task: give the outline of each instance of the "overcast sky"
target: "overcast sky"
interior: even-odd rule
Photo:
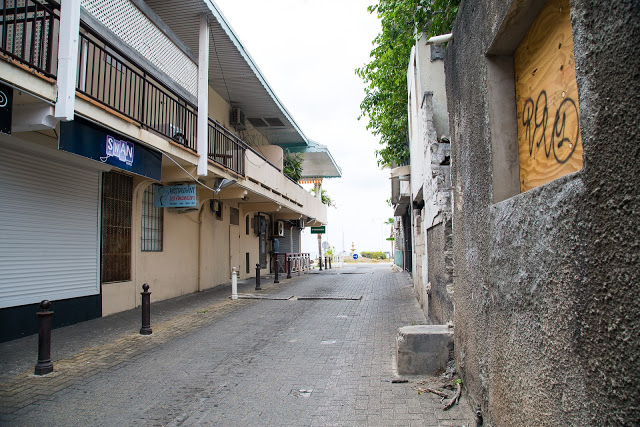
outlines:
[[[373,40],[379,30],[379,21],[365,9],[375,0],[214,0],[276,94],[308,138],[327,146],[344,173],[341,179],[325,179],[323,186],[338,208],[329,208],[326,240],[339,251],[344,247],[347,251],[354,241],[356,251],[390,250],[389,227],[383,223],[394,214],[385,201],[390,197],[389,170],[380,170],[376,163],[375,150],[379,148],[378,140],[365,129],[366,120],[356,120],[360,113],[359,105],[364,95],[362,80],[353,71],[368,62]],[[303,234],[302,251],[317,254],[317,239],[307,228]]]

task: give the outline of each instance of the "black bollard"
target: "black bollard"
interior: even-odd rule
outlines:
[[[332,263],[331,258],[333,257],[329,257],[328,259],[329,263],[329,268],[332,269]]]
[[[325,270],[329,268],[328,265],[329,265],[328,261],[328,257],[325,256],[324,258],[325,264]]]
[[[144,292],[141,292],[142,302],[142,325],[139,333],[142,335],[148,335],[152,334],[152,329],[150,325],[150,298],[149,285],[145,283],[142,287]]]
[[[279,280],[279,261],[276,257],[275,265],[275,269],[274,284],[280,283]]]
[[[53,364],[51,358],[51,323],[53,311],[48,310],[51,304],[49,300],[43,300],[40,304],[41,311],[37,313],[39,320],[38,360],[34,372],[35,375],[44,375],[53,372]]]
[[[291,276],[292,264],[292,259],[293,258],[289,257],[287,265],[287,274],[286,278],[289,279],[293,276]]]
[[[259,263],[257,263],[256,266],[256,283],[255,290],[262,290],[260,283],[260,268],[261,268]]]
[[[318,257],[319,265],[319,270],[321,271],[323,270],[322,261],[322,256],[320,256]]]

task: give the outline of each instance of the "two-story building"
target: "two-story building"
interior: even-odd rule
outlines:
[[[234,266],[242,279],[256,274],[256,263],[267,273],[273,268],[273,240],[278,237],[289,252],[300,253],[300,229],[327,222],[326,206],[283,173],[283,148],[313,147],[314,158],[305,158],[304,164],[316,164],[313,177],[337,177],[342,173],[325,147],[312,144],[277,97],[217,7],[211,0],[63,0],[61,4],[48,0],[6,0],[0,8],[0,317],[2,341],[35,332],[37,304],[44,299],[53,301],[54,325],[60,326],[130,309],[139,304],[142,283],[150,284],[153,300],[162,300],[228,283]]]

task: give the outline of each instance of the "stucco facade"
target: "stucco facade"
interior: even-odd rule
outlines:
[[[446,55],[447,97],[452,138],[453,242],[455,301],[455,349],[457,366],[469,395],[481,406],[486,422],[495,425],[636,425],[640,419],[639,364],[640,345],[639,260],[640,189],[638,156],[637,95],[640,91],[640,9],[635,1],[606,2],[586,0],[569,0],[571,33],[553,41],[554,50],[573,39],[583,163],[580,170],[521,193],[518,174],[516,99],[514,85],[514,52],[546,2],[534,0],[462,1]],[[565,70],[560,67],[551,71],[560,77]],[[566,12],[566,6],[560,4],[558,12]]]

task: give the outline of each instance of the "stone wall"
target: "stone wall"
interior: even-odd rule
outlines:
[[[584,157],[584,169],[523,193],[512,195],[494,204],[501,164],[497,161],[496,122],[500,120],[492,106],[500,91],[492,92],[491,66],[510,63],[507,39],[520,39],[545,2],[537,0],[463,0],[446,54],[447,98],[452,139],[453,239],[455,302],[455,347],[457,366],[470,397],[482,406],[486,422],[495,425],[636,425],[640,417],[640,339],[640,233],[640,130],[637,120],[640,80],[640,8],[637,1],[571,0],[570,5]]]
[[[434,324],[445,324],[454,320],[454,315],[453,296],[454,292],[453,283],[453,262],[452,251],[451,218],[448,218],[427,230],[428,253],[438,255],[429,258],[428,269],[428,282],[430,285],[428,303],[429,320]]]

